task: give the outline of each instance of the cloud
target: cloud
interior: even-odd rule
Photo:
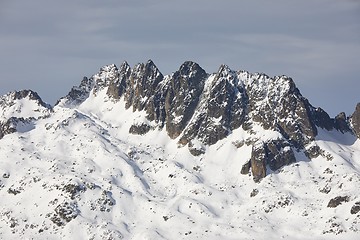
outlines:
[[[9,90],[34,87],[47,101],[53,102],[81,80],[82,75],[90,75],[96,72],[100,66],[111,63],[119,63],[125,60],[133,64],[152,58],[165,75],[176,70],[184,60],[195,60],[209,72],[215,72],[220,64],[225,63],[236,69],[265,72],[270,75],[286,74],[292,76],[304,90],[308,97],[317,101],[318,105],[333,106],[327,103],[333,99],[325,93],[332,90],[341,75],[342,83],[352,83],[352,89],[344,87],[345,92],[359,87],[357,72],[360,53],[360,5],[358,1],[319,0],[313,1],[276,0],[244,1],[231,0],[225,1],[205,0],[189,1],[145,0],[99,1],[95,0],[49,1],[45,0],[27,1],[14,0],[0,2],[0,51],[2,55],[0,62],[0,70],[2,74],[0,81],[1,94]],[[353,105],[360,100],[343,93],[341,107]],[[322,95],[316,94],[314,88],[322,88],[327,89]]]

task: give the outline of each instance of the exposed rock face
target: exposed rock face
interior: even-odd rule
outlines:
[[[137,125],[135,125],[135,124],[130,127],[129,132],[130,133],[139,135],[143,135],[147,133],[151,128],[150,126],[144,123],[143,124]]]
[[[351,123],[354,131],[357,137],[360,138],[360,103],[358,103],[354,112],[351,117]]]
[[[310,159],[316,158],[324,153],[323,152],[323,151],[319,146],[315,145],[310,147],[304,151],[305,155]]]
[[[259,182],[260,180],[266,176],[266,162],[268,158],[267,153],[266,146],[263,142],[253,146],[251,156],[251,161],[250,161],[253,178],[255,182]]]
[[[149,99],[153,96],[158,85],[163,78],[162,74],[150,59],[146,64],[139,64],[135,66],[126,82],[126,87],[125,96],[126,106],[128,109],[131,105],[134,111],[137,110],[143,110],[147,104]]]
[[[52,110],[52,107],[44,102],[42,100],[37,93],[30,90],[24,90],[20,91],[11,92],[3,96],[0,96],[0,140],[4,136],[16,132],[19,128],[23,131],[31,128],[26,126],[36,119],[41,118],[48,117]]]
[[[252,120],[259,123],[266,129],[271,129],[279,131],[297,147],[301,148],[308,143],[313,140],[317,133],[316,127],[311,117],[311,111],[313,108],[305,98],[300,93],[292,79],[284,76],[276,77],[272,79],[263,74],[258,74],[252,77],[243,72],[242,74],[246,76],[246,81],[245,81],[247,93],[249,97],[250,114],[249,114]]]
[[[240,173],[244,175],[249,174],[251,167],[251,162],[250,160],[248,161],[243,165],[241,170]]]
[[[330,118],[330,116],[321,108],[317,108],[312,111],[312,119],[316,126],[320,127],[329,131],[333,129],[334,127],[334,120]]]
[[[352,207],[350,212],[352,213],[350,214],[358,214],[356,213],[360,212],[360,202],[356,202]]]
[[[348,120],[345,113],[343,112],[341,112],[335,117],[334,122],[334,128],[342,132],[343,133],[347,132],[351,132],[351,129],[350,129]]]
[[[207,76],[206,72],[197,64],[193,62],[185,62],[180,68],[179,70],[174,73],[168,85],[165,101],[166,123],[166,129],[168,133],[171,138],[175,138],[179,136],[186,126],[190,119],[193,115],[197,106],[199,99],[204,87],[205,80]]]
[[[261,142],[254,145],[252,149],[250,165],[246,163],[241,170],[244,175],[248,172],[248,168],[251,167],[253,177],[255,182],[259,181],[266,176],[266,166],[268,165],[273,171],[278,169],[288,164],[292,163],[296,161],[293,151],[290,144],[285,141],[281,140],[274,140],[267,142]]]
[[[68,106],[81,104],[84,101],[88,98],[89,94],[92,89],[94,85],[94,83],[93,78],[89,79],[86,77],[84,77],[79,86],[74,86],[67,95],[59,100],[55,105],[55,106],[63,102],[65,104]]]
[[[274,140],[266,144],[267,148],[267,162],[271,170],[276,170],[284,166],[294,162],[296,161],[293,150],[292,149],[290,144],[284,141],[280,140]]]
[[[127,88],[127,82],[130,77],[131,73],[131,69],[128,63],[126,62],[124,62],[121,66],[118,73],[115,78],[114,77],[112,81],[110,81],[107,93],[110,97],[114,99],[119,100],[122,95],[126,92]]]
[[[2,96],[0,96],[0,106],[2,110],[6,110],[4,109],[12,106],[15,105],[18,100],[26,99],[33,102],[39,107],[45,108],[46,109],[51,110],[51,106],[43,101],[37,93],[31,90],[23,90],[19,91],[14,91]],[[15,110],[19,111],[22,109],[17,109]]]
[[[222,64],[215,74],[209,74],[196,63],[189,61],[183,63],[178,70],[172,74],[164,76],[151,60],[144,63],[138,64],[131,68],[126,61],[118,68],[113,64],[102,67],[98,73],[89,78],[85,77],[78,87],[73,87],[69,93],[57,103],[63,106],[75,106],[81,104],[90,96],[96,97],[101,92],[113,101],[124,101],[126,108],[130,108],[134,111],[146,111],[146,119],[131,126],[128,133],[142,135],[155,128],[165,129],[171,139],[177,138],[179,145],[187,145],[190,152],[196,156],[204,153],[207,145],[212,145],[225,138],[239,128],[251,135],[255,133],[254,126],[277,133],[277,137],[263,139],[259,137],[251,136],[247,139],[239,139],[237,147],[253,145],[250,161],[245,164],[241,170],[242,174],[252,173],[254,180],[258,181],[266,175],[266,166],[275,171],[285,165],[296,161],[293,150],[302,151],[310,158],[326,155],[321,150],[311,145],[317,135],[317,128],[328,130],[335,129],[342,132],[355,132],[360,138],[360,103],[349,120],[343,112],[333,119],[321,108],[314,108],[302,95],[291,78],[284,76],[270,77],[264,74],[252,74],[245,71],[234,71]],[[13,98],[21,98],[25,95],[35,99],[39,99],[37,95],[26,92],[15,93]],[[0,132],[0,136],[12,131],[10,127]],[[0,129],[7,128],[3,122]]]
[[[226,65],[222,65],[219,70],[213,78],[208,80],[208,85],[203,94],[202,99],[196,112],[194,115],[193,119],[185,130],[183,135],[180,140],[181,144],[186,144],[196,137],[206,144],[212,145],[213,144],[227,136],[231,131],[240,127],[244,121],[246,113],[248,100],[244,86],[240,82],[235,72],[229,69]]]
[[[327,207],[332,208],[334,208],[338,206],[344,202],[348,202],[349,200],[349,196],[338,196],[330,200],[327,206]]]
[[[17,127],[20,125],[26,125],[30,123],[32,119],[28,119],[12,117],[5,122],[0,123],[0,140],[4,136],[12,133],[17,132]]]

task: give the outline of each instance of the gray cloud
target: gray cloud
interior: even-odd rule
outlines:
[[[285,74],[293,77],[305,96],[315,105],[323,106],[331,115],[343,110],[350,114],[359,100],[357,90],[360,84],[357,74],[360,52],[360,1],[321,0],[313,1],[276,0],[244,1],[233,0],[221,1],[210,0],[184,1],[150,0],[110,0],[106,1],[88,0],[60,1],[37,0],[31,1],[7,0],[0,2],[0,72],[0,94],[16,89],[31,88],[37,91],[45,100],[53,103],[73,86],[78,84],[83,75],[92,75],[103,65],[111,63],[119,64],[126,59],[131,65],[152,58],[165,75],[175,71],[184,60],[195,60],[209,72],[215,72],[220,64],[225,63],[236,69],[244,69],[253,72],[264,72],[270,75],[280,75]]]

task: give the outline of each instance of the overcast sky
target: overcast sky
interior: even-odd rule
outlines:
[[[72,86],[79,84],[83,76],[91,76],[103,65],[114,63],[118,65],[125,60],[132,65],[152,59],[164,75],[176,71],[185,60],[191,60],[198,63],[209,73],[216,72],[221,64],[226,64],[235,70],[247,70],[251,72],[263,72],[271,76],[278,75],[287,75],[293,78],[303,95],[308,98],[313,105],[323,107],[332,117],[341,111],[351,114],[357,102],[360,102],[360,0],[245,0],[183,0],[179,1],[159,0],[0,0],[0,95],[13,90],[30,89],[38,92],[43,100],[53,104],[60,97],[66,95]]]

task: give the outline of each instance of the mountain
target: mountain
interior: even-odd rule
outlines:
[[[185,62],[173,74],[163,75],[153,62],[149,61],[132,67],[126,61],[118,67],[113,64],[102,67],[99,72],[90,77],[86,77],[54,106],[44,103],[35,92],[28,90],[10,93],[0,98],[1,115],[0,124],[0,152],[2,157],[0,163],[0,194],[2,201],[0,212],[0,238],[116,239],[260,239],[266,234],[269,238],[308,239],[342,238],[357,239],[360,233],[360,140],[360,103],[350,117],[341,113],[332,119],[323,109],[314,107],[302,95],[292,79],[286,76],[270,77],[264,74],[233,70],[222,64],[216,73],[209,74],[196,63],[189,61]]]
[[[19,132],[26,131],[27,126],[29,127],[33,121],[39,118],[49,116],[52,110],[51,106],[43,102],[37,93],[30,90],[24,90],[20,91],[15,91],[0,97],[0,139],[5,135],[18,131]]]

